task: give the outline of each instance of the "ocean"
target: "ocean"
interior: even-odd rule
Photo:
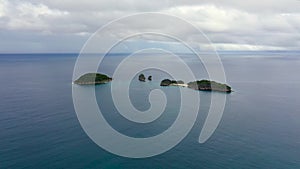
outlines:
[[[162,154],[147,158],[135,159],[118,156],[106,151],[93,142],[87,135],[82,128],[75,112],[72,97],[72,77],[74,67],[78,54],[0,54],[0,168],[123,168],[176,168],[183,169],[187,168],[230,169],[270,168],[275,169],[295,169],[300,168],[300,83],[300,52],[278,52],[226,52],[220,53],[228,84],[233,88],[234,92],[226,95],[226,103],[224,113],[219,125],[210,139],[201,145],[198,141],[199,135],[204,123],[210,103],[211,92],[193,91],[199,93],[201,100],[200,109],[195,124],[189,133],[180,143],[170,150]],[[148,99],[149,92],[153,89],[160,89],[165,92],[169,100],[164,113],[155,122],[144,124],[136,124],[124,119],[118,112],[114,106],[110,94],[110,84],[100,85],[95,87],[97,98],[104,116],[117,131],[132,137],[148,137],[156,135],[168,129],[177,116],[179,107],[179,89],[175,87],[165,88],[160,87],[159,83],[166,74],[162,74],[156,70],[148,70],[147,74],[153,75],[153,81],[142,84],[134,78],[131,83],[130,99],[133,105],[139,110],[147,110],[150,106]],[[126,54],[112,55],[107,55],[99,71],[112,75],[115,66]],[[206,77],[205,73],[199,74],[199,78]],[[191,67],[202,69],[198,67],[191,62]],[[90,88],[95,86],[86,86],[82,88]],[[189,58],[185,57],[185,61],[189,62]]]

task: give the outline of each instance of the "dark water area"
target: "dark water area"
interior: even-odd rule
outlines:
[[[274,169],[291,168],[300,168],[300,75],[300,53],[294,52],[268,53],[270,52],[250,53],[220,54],[227,78],[227,82],[233,88],[234,92],[228,95],[222,120],[215,132],[209,140],[202,145],[197,141],[207,114],[210,103],[210,92],[199,92],[201,99],[200,110],[196,122],[191,131],[183,141],[170,150],[157,156],[141,159],[133,159],[117,156],[104,150],[94,143],[85,133],[80,125],[74,109],[72,97],[72,76],[77,54],[0,54],[0,61],[0,168],[207,168],[211,169],[218,168],[270,168]],[[140,110],[145,110],[149,108],[148,95],[151,89],[163,89],[171,103],[167,105],[166,110],[162,116],[154,123],[144,124],[133,124],[123,119],[118,113],[109,99],[110,89],[110,84],[96,86],[96,94],[105,117],[115,129],[129,136],[138,137],[147,137],[155,135],[167,129],[176,118],[178,111],[178,88],[160,88],[159,83],[162,77],[159,72],[149,70],[153,75],[154,81],[142,85],[137,81],[133,81],[130,96],[133,105]],[[123,55],[106,56],[107,58],[100,69],[112,76],[114,64],[122,59]],[[190,61],[187,56],[185,61]]]

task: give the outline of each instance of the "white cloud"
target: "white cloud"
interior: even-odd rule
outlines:
[[[68,15],[69,15],[69,13],[65,11],[61,11],[56,9],[51,9],[45,5],[43,4],[34,4],[27,2],[23,2],[15,3],[9,2],[6,0],[1,0],[0,11],[2,18],[4,18],[5,22],[5,23],[1,25],[2,29],[24,30],[45,31],[51,31],[51,28],[56,26],[50,24],[50,21],[54,19],[60,19]]]
[[[188,6],[176,7],[165,10],[165,12],[182,17],[195,24],[202,29],[206,31],[213,32],[235,31],[237,30],[241,31],[258,28],[257,17],[256,15],[235,9],[229,8],[216,7],[215,5],[204,5],[200,6]]]
[[[187,1],[179,0],[155,0],[151,1],[147,0],[126,0],[122,1],[112,0],[94,0],[82,1],[66,0],[62,2],[61,0],[46,0],[42,1],[38,0],[0,0],[0,31],[23,31],[32,32],[37,35],[43,34],[50,35],[71,35],[75,37],[84,37],[86,38],[106,23],[117,18],[138,12],[163,12],[183,18],[195,25],[205,32],[218,49],[231,50],[281,50],[285,49],[300,50],[300,2],[297,0],[283,0],[274,2],[273,0],[247,1],[231,0],[222,1],[216,0],[204,0],[200,1],[196,0]],[[130,29],[141,30],[161,30],[180,33],[187,40],[197,42],[199,37],[194,32],[179,25],[166,25],[162,28],[159,23],[164,21],[160,18],[155,18],[152,20],[148,20],[141,23],[125,23],[122,28],[115,34],[128,34],[134,30]]]
[[[231,51],[238,50],[245,50],[249,51],[254,50],[252,51],[259,50],[285,50],[285,48],[283,47],[266,46],[260,45],[255,45],[243,44],[239,44],[223,43],[218,43],[213,45],[215,46],[217,50],[233,50]]]
[[[0,0],[0,17],[3,17],[5,14],[5,7],[7,2],[3,0]]]
[[[286,14],[276,13],[252,13],[238,9],[227,7],[220,7],[208,4],[210,5],[194,6],[186,6],[176,7],[165,10],[165,12],[185,18],[192,23],[205,32],[218,49],[223,50],[270,50],[299,49],[299,41],[300,35],[299,33],[300,17],[299,13],[290,13]]]

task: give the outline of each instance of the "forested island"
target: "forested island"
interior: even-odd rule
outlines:
[[[161,81],[160,86],[184,86],[184,82],[181,80],[176,81],[176,80],[165,79]]]
[[[162,79],[160,86],[181,86],[190,88],[195,90],[208,91],[214,91],[225,92],[229,93],[232,92],[231,87],[225,84],[220,83],[213,81],[206,80],[202,80],[198,81],[190,82],[186,84],[182,81],[181,80],[177,81],[176,80],[164,79],[163,81]]]
[[[83,75],[73,82],[76,84],[81,85],[88,85],[103,84],[107,83],[113,80],[112,79],[112,78],[104,74],[98,73],[87,73]]]
[[[229,93],[232,92],[231,87],[225,84],[220,83],[213,81],[205,80],[202,80],[198,81],[190,82],[187,84],[189,88],[196,90],[207,91],[214,91],[225,92]]]

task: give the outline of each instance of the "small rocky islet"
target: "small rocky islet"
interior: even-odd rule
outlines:
[[[146,82],[146,78],[144,74],[140,74],[138,77],[139,81],[144,82]],[[148,76],[147,80],[148,78],[148,81],[152,81],[152,76],[150,76],[152,75]]]
[[[138,78],[140,80],[138,81],[145,82],[146,80],[146,78],[144,74],[140,74]]]
[[[176,81],[176,80],[165,79],[161,81],[160,86],[178,86],[187,87],[195,90],[206,91],[215,91],[222,92],[231,93],[232,91],[231,87],[226,84],[219,83],[214,81],[207,80],[203,80],[190,82],[186,84],[181,80]],[[91,85],[104,84],[109,82],[112,81],[112,78],[104,74],[98,73],[86,73],[73,82],[75,83],[73,84],[84,85]],[[144,74],[140,74],[137,79],[142,82],[146,82],[146,78]],[[148,76],[148,81],[152,81],[152,76]]]

